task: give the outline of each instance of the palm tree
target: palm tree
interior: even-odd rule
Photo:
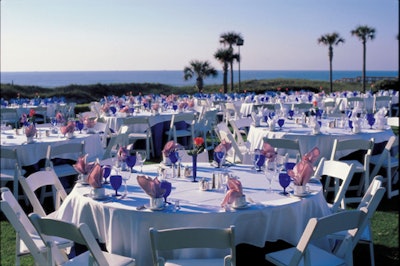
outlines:
[[[351,35],[358,37],[358,39],[362,41],[363,49],[363,70],[362,75],[363,89],[364,94],[365,92],[366,70],[366,43],[368,39],[374,40],[373,39],[375,38],[375,34],[376,30],[373,28],[369,27],[366,25],[362,26],[359,26],[355,29],[351,31]]]
[[[189,66],[184,67],[184,80],[186,81],[194,77],[195,76],[197,76],[196,81],[196,85],[200,93],[201,92],[202,92],[204,84],[204,79],[210,76],[215,77],[216,77],[218,73],[216,69],[215,68],[211,66],[210,62],[207,61],[194,60],[190,61]]]
[[[337,45],[342,42],[343,43],[346,41],[342,38],[340,36],[338,33],[335,32],[331,34],[326,34],[321,36],[318,40],[318,43],[326,45],[329,47],[329,51],[328,54],[329,58],[330,76],[330,90],[331,94],[333,92],[332,73],[332,69],[333,49],[333,45]]]
[[[238,41],[239,40],[243,40],[243,38],[240,33],[230,32],[225,32],[227,33],[222,33],[220,36],[220,43],[225,44],[223,45],[228,45],[232,52],[233,54],[233,45],[236,45]],[[233,91],[233,61],[235,60],[239,62],[240,58],[239,59],[239,55],[235,54],[235,55],[229,63],[230,64],[231,76],[231,91]]]
[[[223,83],[224,93],[227,93],[227,76],[228,72],[229,64],[232,59],[233,53],[232,54],[232,49],[226,49],[220,48],[215,52],[214,56],[217,60],[221,62],[223,66]]]

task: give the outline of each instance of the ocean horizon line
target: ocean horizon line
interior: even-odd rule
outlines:
[[[183,77],[183,70],[119,70],[81,71],[33,71],[15,72],[1,71],[1,84],[7,84],[37,86],[51,88],[72,85],[111,84],[132,83],[156,83],[179,87],[186,86],[194,86],[196,82],[195,78],[185,81]],[[248,80],[279,79],[303,79],[310,80],[329,81],[329,70],[240,70],[240,81],[244,82]],[[361,70],[332,70],[332,76],[333,80],[337,80],[345,78],[356,78],[363,75]],[[365,76],[372,77],[398,77],[398,71],[374,70],[368,70]],[[217,69],[218,73],[217,77],[209,77],[204,79],[204,85],[217,85],[222,84],[223,71]],[[234,69],[234,83],[239,83],[239,71]],[[230,82],[230,70],[228,73],[228,82]]]

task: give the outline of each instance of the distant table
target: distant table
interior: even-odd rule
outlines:
[[[310,184],[311,194],[302,198],[296,197],[291,194],[285,196],[279,194],[282,190],[276,177],[272,183],[273,192],[267,192],[268,184],[264,174],[251,169],[250,165],[236,165],[226,169],[233,175],[238,176],[242,184],[244,193],[249,203],[244,209],[223,209],[220,205],[225,195],[225,191],[216,189],[207,191],[199,190],[199,183],[192,182],[190,178],[174,178],[168,179],[172,184],[172,191],[167,201],[174,203],[179,199],[181,208],[176,211],[171,204],[159,211],[152,211],[147,208],[149,201],[149,196],[138,186],[136,178],[140,173],[133,173],[128,183],[128,196],[121,199],[112,197],[114,192],[110,185],[104,185],[109,196],[103,201],[97,201],[87,196],[91,187],[77,184],[61,206],[57,214],[57,218],[76,223],[86,223],[91,229],[97,239],[106,245],[108,251],[135,258],[138,266],[152,265],[151,248],[148,228],[153,227],[159,229],[190,226],[209,227],[228,227],[232,225],[236,225],[236,244],[245,243],[263,247],[266,241],[274,241],[281,239],[293,244],[297,243],[310,217],[320,217],[331,213],[323,196],[321,183],[316,180]],[[203,178],[210,180],[214,171],[221,171],[206,163],[199,163],[197,176],[199,180]],[[158,164],[143,166],[144,174],[155,177],[159,168]],[[186,250],[176,254],[181,257],[193,257],[195,250]],[[210,257],[216,254],[210,251],[202,255]],[[123,185],[118,193],[125,191]],[[126,171],[121,175],[130,175]],[[141,169],[135,165],[134,170]],[[288,187],[288,191],[292,192],[292,188]],[[136,209],[143,205],[144,209]]]
[[[74,137],[70,139],[65,138],[59,134],[51,134],[47,137],[45,132],[46,128],[40,128],[38,131],[39,138],[35,138],[34,143],[28,144],[27,139],[25,135],[16,135],[15,130],[6,130],[1,132],[1,146],[12,149],[16,149],[22,166],[26,166],[33,165],[37,163],[46,156],[48,145],[57,146],[66,143],[77,143],[83,141],[85,142],[85,151],[91,159],[102,158],[104,151],[100,134],[86,134],[83,130],[81,135],[77,130],[74,134]],[[77,160],[76,154],[65,154],[63,159],[70,159]],[[10,161],[2,159],[1,164],[2,167],[10,167]]]
[[[300,145],[301,153],[303,154],[311,150],[312,148],[317,147],[320,149],[321,157],[330,158],[334,140],[337,139],[341,140],[352,139],[368,139],[375,138],[375,144],[385,142],[394,134],[389,125],[385,130],[370,129],[368,128],[363,128],[361,132],[356,134],[352,133],[349,128],[330,128],[328,124],[330,120],[322,120],[322,126],[319,134],[312,134],[312,129],[306,126],[300,124],[296,124],[293,120],[286,119],[281,131],[277,125],[275,131],[270,131],[266,124],[262,123],[260,127],[251,126],[249,130],[247,141],[251,144],[251,150],[262,148],[264,137],[273,138],[282,138],[294,140],[298,138]],[[346,156],[353,151],[341,151],[340,157]],[[353,150],[357,150],[356,146]]]

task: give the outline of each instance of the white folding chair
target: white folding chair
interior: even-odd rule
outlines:
[[[387,120],[387,124],[392,127],[399,127],[399,117],[388,117]]]
[[[354,249],[357,243],[364,243],[369,245],[370,259],[372,266],[375,264],[374,253],[374,247],[372,234],[371,221],[372,217],[375,212],[385,193],[385,188],[381,186],[383,180],[382,176],[375,176],[360,203],[357,208],[357,210],[367,210],[366,214],[366,218],[359,226],[357,230],[352,230],[348,232],[353,238],[353,244],[352,249]],[[339,232],[327,237],[337,240],[343,240],[346,236],[345,232]],[[343,254],[347,252],[345,247],[344,246],[336,248],[336,254]]]
[[[341,140],[335,139],[334,142],[331,155],[330,160],[339,160],[348,164],[354,164],[355,168],[354,174],[358,173],[361,175],[358,183],[353,177],[353,184],[349,184],[348,191],[357,191],[356,195],[352,196],[345,197],[345,204],[349,203],[360,202],[362,196],[362,192],[365,192],[369,186],[370,178],[369,174],[370,174],[369,168],[370,160],[371,155],[374,144],[374,139],[372,138],[368,140],[362,139],[353,139]],[[365,151],[362,163],[355,159],[350,160],[346,160],[340,159],[342,152],[347,151]]]
[[[58,265],[57,261],[53,260],[55,256],[58,256],[59,250],[53,247],[53,243],[48,241],[50,236],[54,236],[68,239],[74,242],[86,246],[89,250],[71,259],[64,261],[63,265],[135,265],[135,259],[130,258],[119,255],[101,251],[100,247],[92,233],[87,225],[83,223],[76,225],[72,223],[64,221],[48,218],[43,218],[35,213],[31,213],[29,218],[44,241],[49,251],[46,265]]]
[[[18,123],[19,123],[19,119],[18,115],[17,110],[16,108],[0,108],[1,121],[7,124],[13,125],[13,127],[17,127]]]
[[[124,121],[124,125],[128,126],[129,127],[128,134],[128,138],[129,142],[133,144],[138,140],[144,140],[146,143],[146,148],[147,160],[151,159],[150,158],[150,153],[153,158],[155,155],[154,150],[154,146],[151,127],[149,121],[149,117],[145,116],[132,116],[134,117],[125,118]]]
[[[387,110],[388,111],[388,115],[391,116],[391,96],[377,96],[375,93],[374,95],[373,111],[374,113],[378,111],[379,111],[380,108],[385,107]]]
[[[276,152],[281,155],[285,155],[286,154],[288,155],[288,159],[290,162],[294,162],[296,163],[300,161],[302,156],[302,154],[300,148],[299,140],[284,139],[283,137],[282,139],[276,138],[272,138],[264,137],[263,139],[264,143],[267,143],[274,147]]]
[[[176,113],[178,114],[173,114],[171,119],[169,131],[165,133],[168,137],[168,141],[173,139],[177,144],[178,142],[178,138],[186,137],[190,137],[191,141],[195,138],[195,134],[194,129],[196,121],[195,114],[193,113]],[[178,129],[176,124],[180,122],[184,122],[185,123],[187,127],[182,128]],[[188,145],[188,147],[194,147],[192,142],[192,145]]]
[[[276,265],[292,265],[290,266],[301,265],[352,265],[353,261],[352,254],[353,249],[352,249],[354,238],[349,236],[339,245],[348,248],[344,254],[337,254],[318,247],[312,244],[312,241],[320,239],[336,232],[353,230],[359,228],[366,218],[366,209],[362,210],[349,210],[332,214],[321,218],[311,218],[308,222],[306,227],[296,247],[294,247],[266,254],[266,260]]]
[[[74,154],[75,158],[79,158],[79,156],[83,155],[85,150],[85,145],[84,141],[77,143],[66,143],[59,145],[48,145],[46,157],[46,169],[48,168],[53,169],[59,178],[61,177],[74,176],[79,174],[72,165],[73,164],[68,163],[56,164],[52,161],[63,157],[63,155],[68,154]]]
[[[230,143],[231,143],[231,149],[227,151],[226,157],[225,160],[234,163],[251,164],[250,147],[250,143],[246,142],[241,145],[239,145],[231,132],[224,122],[220,122],[216,127],[215,130],[221,142],[224,140]]]
[[[398,182],[398,178],[399,158],[394,155],[399,153],[398,147],[399,149],[399,140],[397,136],[391,136],[386,144],[382,153],[370,156],[370,163],[374,166],[369,176],[376,176],[382,169],[384,172],[384,181],[386,184],[386,188],[387,198],[390,199],[394,196],[399,195],[399,189],[393,189],[393,184],[396,184]]]
[[[119,148],[126,145],[128,141],[127,142],[128,137],[127,133],[114,133],[116,134],[112,134],[105,149],[102,160],[115,157]],[[122,126],[125,127],[127,126]]]
[[[243,138],[244,135],[247,139],[247,136],[249,128],[252,123],[252,119],[249,117],[245,117],[247,118],[240,118],[236,120],[231,119],[230,121],[229,119],[229,123],[231,126],[232,127],[234,136],[237,141],[239,145],[243,145],[245,142]]]
[[[16,242],[15,265],[20,265],[20,258],[26,255],[30,255],[34,258],[35,264],[39,266],[47,264],[46,257],[47,259],[47,248],[36,230],[26,214],[8,188],[1,187],[1,200],[0,202],[1,210],[4,214],[16,232]],[[64,249],[72,246],[74,242],[59,238],[53,238],[50,240],[55,241],[55,245],[60,249]],[[65,250],[60,252],[61,257],[66,257]]]
[[[1,166],[0,173],[1,187],[4,187],[8,182],[12,182],[13,184],[13,192],[16,199],[25,199],[24,195],[19,193],[19,185],[18,180],[19,176],[22,176],[25,171],[21,169],[21,165],[19,159],[16,149],[8,149],[4,147],[1,147],[0,156],[1,159],[7,160],[11,160],[12,162],[12,168],[7,168],[7,167],[3,165]]]
[[[26,178],[22,176],[19,177],[19,181],[26,195],[30,202],[33,207],[33,211],[38,214],[42,216],[48,215],[45,211],[41,203],[44,201],[44,197],[48,195],[53,197],[54,210],[57,211],[64,200],[68,196],[64,188],[56,174],[53,170],[44,170],[33,173]],[[45,192],[47,186],[51,186],[51,194],[49,195]],[[36,193],[38,189],[41,189],[40,200],[37,198]]]
[[[216,265],[232,266],[236,265],[235,229],[234,225],[229,228],[199,228],[195,227],[175,228],[160,230],[153,228],[149,228],[152,249],[153,263],[154,266],[167,265],[205,265],[209,266]],[[199,248],[222,249],[227,249],[227,254],[225,257],[217,258],[199,258],[181,259],[167,258],[162,256],[163,251],[177,250],[187,248]]]
[[[199,119],[195,125],[195,135],[198,136],[202,136],[205,141],[205,149],[208,150],[212,149],[215,145],[215,139],[216,137],[214,133],[214,128],[217,122],[217,114],[218,110],[214,109],[215,110],[209,110],[205,111],[201,118],[202,119]],[[209,137],[211,140],[211,145],[208,145],[207,138]]]
[[[364,107],[364,99],[361,97],[348,97],[347,100],[347,108],[350,109],[354,109],[356,107],[363,109]]]
[[[324,193],[325,198],[326,198],[328,202],[328,192],[333,191],[334,193],[334,198],[332,203],[330,207],[332,212],[336,212],[339,208],[345,209],[345,200],[344,200],[346,192],[351,181],[354,173],[355,167],[353,164],[346,164],[348,163],[332,160],[327,160],[324,158],[322,158],[319,163],[317,167],[314,175],[319,178],[325,176]],[[330,178],[334,178],[334,186],[332,187],[329,186]]]

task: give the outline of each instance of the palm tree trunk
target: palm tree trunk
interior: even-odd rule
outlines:
[[[365,88],[366,84],[366,41],[363,41],[363,64],[362,79],[362,83],[363,93],[365,93],[366,87]]]
[[[333,53],[333,49],[330,45],[329,50],[329,57],[330,73],[330,93],[334,92],[333,91],[332,73],[332,67]]]
[[[231,92],[233,92],[234,91],[233,86],[233,62],[230,63],[230,68],[231,76],[230,74],[231,84]]]
[[[223,81],[224,93],[227,93],[227,82],[228,70],[226,69],[224,69],[223,74]]]

